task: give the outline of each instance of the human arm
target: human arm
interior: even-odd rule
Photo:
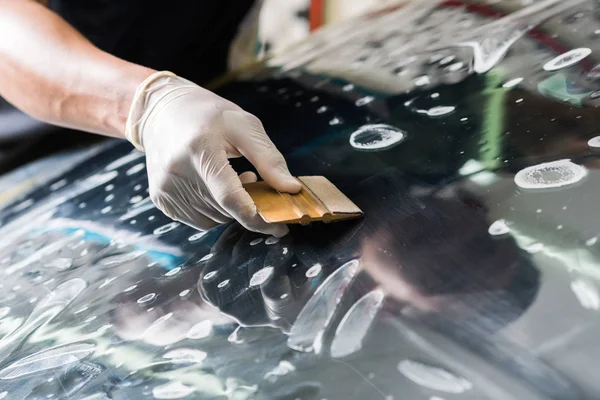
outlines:
[[[248,229],[280,236],[288,232],[284,226],[269,225],[260,219],[255,206],[228,162],[228,158],[244,156],[253,163],[262,177],[272,186],[280,191],[297,192],[301,185],[292,178],[282,156],[267,136],[259,120],[232,103],[190,82],[175,76],[159,77],[138,90],[147,77],[155,76],[156,71],[120,59],[98,49],[65,21],[39,3],[29,0],[0,0],[0,95],[25,112],[41,120],[54,124],[116,137],[125,137],[126,127],[135,127],[135,138],[128,138],[146,152],[150,193],[155,204],[170,217],[200,229],[208,229],[217,224],[236,219]],[[244,182],[255,180],[255,176],[250,173],[243,176]]]

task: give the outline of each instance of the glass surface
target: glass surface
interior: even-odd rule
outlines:
[[[600,183],[599,167],[600,15],[597,1],[426,1],[388,9],[320,32],[292,50],[221,85],[217,91],[259,117],[295,175],[325,175],[366,212],[363,220],[295,227],[281,240],[247,232],[235,223],[202,233],[167,219],[149,200],[143,155],[119,142],[1,212],[0,222],[0,398],[19,399],[422,399],[600,399],[599,293],[600,217],[595,211]],[[239,173],[252,167],[243,160],[233,160]]]

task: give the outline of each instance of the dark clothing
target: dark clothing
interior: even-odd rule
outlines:
[[[168,70],[200,84],[205,82],[225,72],[228,53],[230,44],[238,30],[239,25],[252,6],[255,0],[221,0],[217,1],[197,0],[173,0],[167,1],[147,0],[50,0],[49,5],[51,9],[60,15],[98,47],[120,58],[158,70]]]
[[[171,0],[167,2],[155,0],[49,0],[49,7],[73,26],[99,48],[125,60],[158,70],[168,70],[199,84],[205,83],[225,72],[230,45],[236,34],[240,24],[251,8],[255,0]],[[26,116],[0,98],[0,174],[44,154],[73,145],[87,139],[79,135],[65,135],[63,131],[39,142],[46,134],[60,130]]]

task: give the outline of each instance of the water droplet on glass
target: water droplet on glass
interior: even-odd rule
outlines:
[[[239,344],[243,343],[243,339],[241,337],[240,332],[241,332],[243,328],[240,326],[238,326],[229,336],[227,340],[231,343]]]
[[[188,238],[188,241],[193,242],[198,240],[207,234],[207,230],[206,232],[199,232],[193,235]]]
[[[180,226],[180,223],[176,222],[172,222],[157,228],[153,231],[154,235],[162,235],[169,232],[174,230],[175,229]]]
[[[104,201],[106,202],[110,202],[111,201],[115,198],[114,194],[109,194],[111,195],[106,196]]]
[[[211,271],[204,275],[203,280],[208,281],[209,281],[215,277],[217,275],[218,271]]]
[[[187,289],[179,293],[180,298],[181,297],[185,297],[192,291],[189,289]]]
[[[250,280],[249,285],[250,287],[254,287],[259,286],[265,283],[272,275],[274,271],[274,267],[265,267],[255,273],[254,274]]]
[[[447,70],[450,72],[456,72],[460,70],[464,67],[464,63],[460,62],[457,62],[447,67]]]
[[[66,345],[46,349],[21,359],[9,365],[0,371],[0,378],[5,380],[21,378],[21,377],[69,365],[76,363],[92,354],[95,350],[95,345],[84,343],[73,343]]]
[[[522,102],[523,102],[523,98],[519,98],[521,99],[518,99],[514,102],[518,104]]]
[[[286,375],[291,372],[294,372],[296,369],[294,365],[287,361],[283,360],[274,368],[266,373],[264,376],[264,379],[274,383],[278,377]]]
[[[136,195],[132,197],[131,196],[130,203],[134,204],[138,203],[144,199],[141,195]]]
[[[357,301],[348,311],[338,326],[331,346],[331,356],[335,358],[345,357],[359,351],[362,347],[363,341],[367,334],[378,312],[382,307],[384,299],[384,293],[380,290],[375,290],[370,292]]]
[[[542,243],[533,243],[525,248],[526,251],[531,254],[535,254],[539,252],[544,248],[544,244]]]
[[[345,84],[347,85],[343,86],[342,90],[347,92],[350,91],[351,91],[356,87],[352,84]]]
[[[511,231],[504,219],[500,219],[491,224],[488,230],[488,233],[493,236],[498,236],[507,234]]]
[[[329,121],[329,125],[333,126],[342,124],[343,121],[340,118],[336,117]]]
[[[139,163],[133,166],[126,171],[126,175],[129,176],[133,175],[141,171],[145,168],[145,163],[141,162],[143,163]]]
[[[573,184],[579,181],[586,176],[587,172],[585,168],[579,165],[573,163],[567,159],[544,163],[526,168],[518,172],[515,176],[514,181],[520,187],[526,189],[538,189],[555,188]]]
[[[359,99],[355,102],[356,106],[363,106],[368,104],[374,101],[375,99],[374,97],[370,96],[366,96],[364,97]]]
[[[590,148],[594,150],[600,150],[600,135],[589,140],[587,143]]]
[[[213,325],[210,320],[205,320],[194,325],[190,329],[186,335],[187,338],[196,340],[208,337],[211,334]]]
[[[452,113],[455,111],[456,107],[452,106],[437,106],[427,110],[427,115],[430,117],[439,117],[447,115]]]
[[[570,286],[573,292],[583,308],[593,310],[598,310],[600,307],[600,297],[598,291],[594,285],[587,281],[581,279],[577,279],[572,282]]]
[[[418,86],[423,86],[427,85],[431,83],[430,78],[427,76],[419,76],[415,81],[415,85]]]
[[[156,294],[154,293],[149,293],[138,299],[137,302],[139,304],[145,304],[150,302],[156,298]]]
[[[49,188],[51,191],[55,191],[63,187],[67,184],[67,180],[66,179],[62,179],[49,186]]]
[[[171,382],[158,386],[154,387],[152,391],[154,398],[159,399],[177,399],[185,397],[195,392],[194,388],[186,385],[178,381],[171,381]]]
[[[307,270],[305,275],[306,275],[307,278],[313,278],[317,276],[321,273],[322,269],[322,268],[321,264],[318,263],[314,265],[309,269]]]
[[[373,125],[365,125],[360,128],[351,135],[349,141],[352,147],[358,150],[367,151],[376,151],[388,149],[400,143],[407,136],[404,132],[392,126],[384,124],[375,124]]]
[[[107,267],[113,267],[132,262],[136,260],[147,252],[141,250],[139,251],[134,251],[126,253],[106,257],[100,261],[100,265]]]
[[[325,113],[328,109],[328,107],[324,106],[322,106],[317,109],[317,113],[320,114]]]
[[[63,271],[68,269],[71,268],[72,264],[72,260],[69,258],[55,258],[45,263],[44,266],[46,268],[51,268],[59,271]]]
[[[217,286],[219,289],[223,288],[229,285],[230,281],[228,278],[227,280],[225,280],[219,283]]]
[[[210,253],[206,255],[200,259],[200,262],[203,262],[209,260],[214,257],[214,254]]]
[[[278,243],[280,240],[281,239],[276,237],[272,236],[265,240],[265,244],[268,245],[272,245]]]
[[[34,200],[32,199],[28,199],[20,203],[13,207],[12,211],[16,213],[24,210],[28,208],[34,204]]]
[[[102,208],[100,212],[102,213],[100,214],[106,214],[112,210],[112,206],[109,206]]]
[[[503,84],[502,87],[505,88],[511,88],[516,86],[522,82],[524,78],[520,77],[508,81]]]
[[[597,243],[598,239],[597,237],[592,237],[585,242],[586,246],[593,246]]]
[[[259,238],[255,239],[250,242],[250,246],[254,246],[260,244],[263,240],[263,238]]]
[[[579,62],[590,55],[593,51],[589,48],[577,48],[562,54],[547,62],[542,68],[546,71],[555,71],[564,68],[569,67]]]
[[[463,378],[458,376],[453,373],[439,367],[430,366],[423,363],[411,360],[402,360],[398,365],[398,371],[408,379],[417,384],[429,389],[450,393],[459,394],[472,389],[472,383]]]
[[[89,306],[84,306],[74,312],[74,314],[79,314],[89,309]]]
[[[115,185],[113,184],[108,184],[108,185],[104,187],[105,191],[112,191],[115,187]]]
[[[326,328],[330,323],[341,300],[344,294],[354,279],[359,269],[359,262],[356,260],[352,260],[339,268],[328,277],[315,292],[304,306],[298,316],[291,329],[288,339],[288,346],[293,349],[306,352],[313,351],[319,352],[322,344],[322,336]]]
[[[165,276],[169,277],[178,274],[182,269],[182,267],[177,267],[172,269],[166,273],[165,272]]]
[[[455,60],[456,57],[451,55],[449,56],[447,56],[441,59],[439,62],[442,65],[446,65],[450,63]]]
[[[133,189],[135,190],[133,191],[138,191],[142,189],[143,186],[140,184],[136,184],[138,185],[135,185]]]
[[[438,93],[434,93],[429,97],[436,99],[434,98],[439,98],[440,96],[440,94]]]
[[[175,363],[199,363],[203,361],[207,358],[207,353],[199,350],[187,348],[182,348],[178,349],[172,350],[163,355],[162,357],[170,360]]]
[[[130,286],[128,288],[124,289],[124,292],[129,292],[137,288],[137,285],[134,285]]]

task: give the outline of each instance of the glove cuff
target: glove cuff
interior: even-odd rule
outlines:
[[[141,138],[139,127],[146,104],[146,100],[148,89],[152,84],[161,78],[166,77],[176,77],[174,73],[167,71],[160,71],[151,75],[138,85],[131,104],[126,125],[125,134],[126,139],[136,148],[141,151],[145,151]]]

